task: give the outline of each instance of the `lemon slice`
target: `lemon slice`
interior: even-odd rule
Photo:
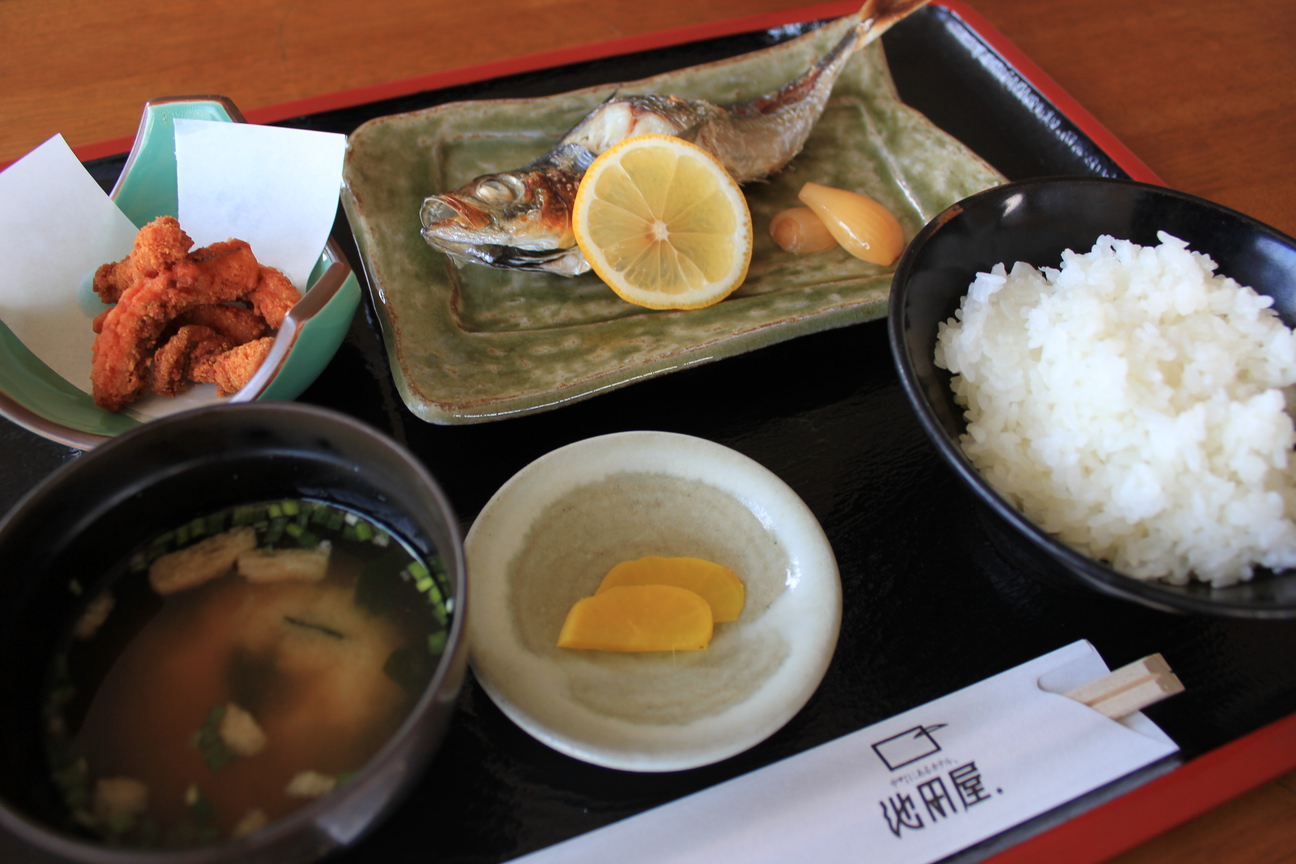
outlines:
[[[601,154],[585,172],[572,207],[575,239],[593,270],[625,301],[654,309],[696,309],[717,303],[738,287],[746,276],[752,252],[752,223],[746,201],[736,182],[712,155],[682,139],[657,134],[630,137]]]

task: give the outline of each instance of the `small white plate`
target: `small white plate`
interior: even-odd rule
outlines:
[[[803,707],[822,679],[836,646],[841,616],[841,588],[835,557],[820,525],[800,498],[777,476],[753,460],[717,443],[678,434],[646,431],[619,433],[580,441],[547,454],[517,473],[491,498],[467,534],[469,659],[479,682],[504,713],[534,737],[567,755],[605,767],[648,772],[675,771],[706,765],[742,752],[773,734]],[[593,594],[605,573],[618,562],[648,555],[701,557],[730,567],[746,584],[746,604],[738,621],[717,625],[710,647],[703,651],[628,654],[560,649],[555,644],[567,612],[578,599]]]

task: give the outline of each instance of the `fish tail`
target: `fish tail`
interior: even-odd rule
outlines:
[[[894,25],[917,9],[927,4],[930,0],[866,0],[856,17],[858,22],[805,77],[815,76],[835,66],[843,57],[851,55],[881,36]]]
[[[929,0],[865,0],[853,27],[847,27],[837,43],[816,63],[803,74],[777,90],[746,101],[729,105],[716,116],[708,116],[701,125],[696,142],[718,157],[732,176],[740,182],[764,178],[785,166],[801,149],[823,110],[836,80],[852,55]]]
[[[858,14],[859,23],[855,26],[859,45],[864,45],[878,38],[896,23],[927,3],[930,0],[865,0]]]

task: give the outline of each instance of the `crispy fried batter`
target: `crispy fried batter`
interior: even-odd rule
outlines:
[[[122,293],[133,284],[143,278],[152,278],[185,256],[193,244],[193,240],[182,230],[174,217],[164,216],[156,219],[138,231],[131,254],[121,261],[102,265],[96,272],[92,288],[104,303],[114,303],[118,301]]]
[[[272,328],[280,327],[285,316],[300,299],[300,293],[286,276],[280,271],[274,268],[262,266],[257,286],[248,298],[254,308]]]
[[[171,300],[177,295],[175,283],[167,274],[137,281],[123,293],[117,305],[103,316],[101,330],[92,347],[92,395],[97,406],[114,411],[119,410],[142,394],[147,384],[147,370],[156,341],[172,317]]]
[[[166,397],[174,397],[188,389],[193,366],[210,356],[228,351],[237,343],[214,329],[196,324],[189,324],[179,328],[153,355],[150,371],[150,386],[153,392]]]
[[[234,344],[241,344],[265,336],[267,329],[267,322],[257,311],[240,306],[224,304],[203,304],[187,310],[175,318],[173,324],[178,327],[197,325],[209,328],[226,337]]]
[[[175,262],[172,268],[157,276],[137,281],[122,293],[116,305],[104,318],[92,352],[92,394],[97,405],[108,410],[117,411],[141,395],[147,384],[147,369],[159,337],[177,315],[194,306],[238,300],[248,295],[255,286],[259,268],[246,243],[232,241],[206,248],[207,256],[201,261],[187,259]]]
[[[209,356],[193,364],[190,370],[190,377],[196,382],[217,384],[218,396],[230,396],[245,386],[262,364],[274,343],[274,337],[263,338],[237,346],[225,352]]]
[[[187,388],[187,381],[215,382],[222,397],[237,391],[251,378],[269,350],[274,338],[265,336],[267,325],[277,327],[299,294],[279,271],[259,265],[246,242],[232,239],[187,252],[192,242],[173,219],[165,216],[141,230],[133,255],[104,271],[102,298],[116,294],[117,305],[96,317],[92,325],[97,335],[92,352],[92,393],[95,403],[106,410],[119,411],[150,388],[162,395],[173,396]],[[120,289],[113,280],[133,272],[135,279]],[[252,303],[253,309],[229,304]],[[161,267],[147,276],[146,267]]]
[[[261,268],[246,241],[230,240],[213,244],[194,251],[189,257],[176,261],[171,268],[177,285],[182,290],[196,296],[196,302],[189,304],[230,302],[246,298],[256,288]]]

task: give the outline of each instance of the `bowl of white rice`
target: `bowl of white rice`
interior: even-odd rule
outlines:
[[[983,507],[988,535],[1011,564],[1048,580],[1077,584],[1167,611],[1278,618],[1296,617],[1296,338],[1296,240],[1249,217],[1191,195],[1133,181],[1075,177],[1015,182],[969,197],[938,216],[919,233],[900,260],[892,287],[888,334],[902,384],[928,437]]]

